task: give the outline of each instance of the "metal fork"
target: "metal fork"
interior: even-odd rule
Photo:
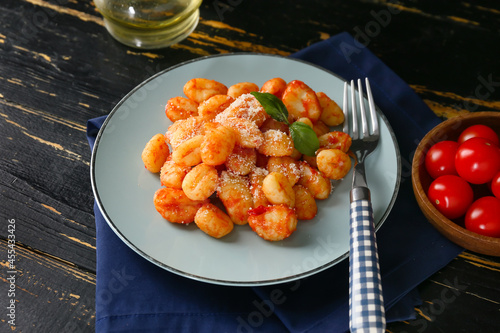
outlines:
[[[349,102],[348,95],[348,83],[346,82],[344,88],[344,132],[349,133],[352,138],[351,151],[356,155],[357,163],[354,167],[352,187],[350,194],[350,266],[349,289],[350,298],[349,319],[351,332],[384,332],[386,324],[380,272],[377,249],[373,213],[370,195],[366,180],[364,162],[366,157],[376,148],[380,136],[377,116],[368,77],[365,81],[370,117],[370,123],[367,119],[361,79],[357,80],[358,87],[357,94],[354,81],[350,81],[352,117],[349,117],[348,106]],[[360,114],[358,115],[356,104],[356,95],[359,96],[359,104]],[[358,116],[361,120],[361,133],[358,125]]]

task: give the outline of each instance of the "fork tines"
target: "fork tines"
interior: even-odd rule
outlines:
[[[369,81],[369,79],[365,77],[365,82],[370,118],[370,123],[367,121],[365,105],[365,101],[361,79],[357,79],[357,90],[356,88],[354,79],[350,81],[350,88],[351,94],[350,98],[352,110],[351,115],[353,116],[349,117],[349,101],[348,82],[345,82],[344,89],[344,100],[343,109],[345,118],[343,127],[343,131],[350,134],[353,140],[373,136],[378,137],[379,133],[379,129],[376,110]],[[358,117],[360,117],[361,123],[361,137],[360,135],[358,125]],[[359,98],[359,103],[356,102],[356,94]],[[357,108],[358,103],[360,111],[358,116]],[[371,133],[369,130],[369,124],[371,124]],[[348,125],[352,122],[351,126]]]

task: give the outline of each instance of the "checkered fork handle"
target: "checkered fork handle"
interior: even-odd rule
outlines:
[[[378,258],[374,227],[372,206],[370,200],[362,199],[351,202],[350,211],[350,231],[351,235],[350,248],[350,279],[349,277],[350,309],[349,313],[350,321],[350,328],[351,332],[384,332],[386,324],[380,272]]]

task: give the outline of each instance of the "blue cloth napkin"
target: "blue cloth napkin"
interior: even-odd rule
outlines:
[[[190,280],[168,272],[143,259],[125,245],[108,226],[95,204],[97,249],[96,318],[96,332],[344,332],[348,330],[348,260],[344,261],[329,269],[313,276],[295,282],[263,287],[233,287],[213,285]],[[343,33],[304,49],[292,56],[324,67],[348,80],[358,78],[369,77],[376,103],[387,117],[397,137],[403,164],[401,187],[396,202],[388,218],[377,234],[385,302],[388,322],[415,318],[414,308],[420,301],[415,287],[458,255],[462,249],[441,236],[424,218],[414,198],[411,183],[411,162],[413,153],[420,139],[440,121],[407,84],[366,48],[357,42],[347,33]],[[91,148],[105,117],[88,120],[87,135]]]

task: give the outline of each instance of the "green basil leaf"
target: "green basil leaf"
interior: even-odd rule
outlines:
[[[285,105],[283,103],[279,98],[272,94],[268,93],[254,92],[250,92],[259,102],[268,114],[274,119],[281,122],[288,124],[288,112]]]
[[[319,140],[316,134],[311,127],[301,122],[293,122],[289,127],[291,136],[294,143],[296,149],[303,154],[310,156],[315,156],[315,152],[319,149]]]
[[[250,92],[259,102],[268,114],[274,119],[278,121],[283,122],[289,125],[290,133],[296,149],[303,154],[310,156],[315,156],[315,152],[319,149],[319,141],[315,132],[307,124],[300,122],[295,122],[290,125],[288,121],[288,112],[283,102],[278,98],[272,94],[268,93],[254,92]]]

